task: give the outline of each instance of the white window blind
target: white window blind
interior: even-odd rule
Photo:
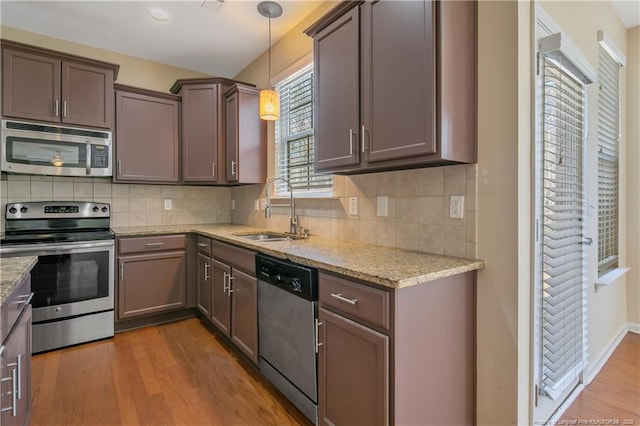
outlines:
[[[598,272],[602,273],[618,266],[618,225],[619,159],[619,63],[600,45],[598,76],[599,84],[598,107]]]
[[[315,175],[314,170],[313,107],[313,64],[310,64],[281,82],[276,88],[280,95],[281,103],[281,110],[280,119],[275,122],[276,176],[285,179],[290,182],[292,191],[298,196],[302,195],[313,196],[331,196],[333,179],[331,175]],[[288,187],[283,181],[276,181],[276,196],[288,196]]]
[[[543,55],[543,134],[541,187],[542,191],[541,244],[542,310],[541,335],[542,350],[540,373],[541,392],[554,400],[575,383],[586,363],[586,295],[583,273],[583,201],[584,197],[583,176],[583,165],[585,130],[585,91],[581,81],[557,62]]]

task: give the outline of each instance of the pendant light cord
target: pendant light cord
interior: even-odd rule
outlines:
[[[269,24],[269,40],[268,59],[268,87],[271,88],[271,14],[269,14],[269,20],[268,18]]]

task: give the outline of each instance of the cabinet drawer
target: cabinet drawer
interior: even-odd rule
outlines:
[[[319,300],[321,305],[331,307],[368,323],[374,325],[379,326],[387,330],[389,329],[389,292],[353,282],[342,278],[320,272],[319,277]]]
[[[255,253],[252,251],[244,249],[217,241],[213,240],[212,243],[212,256],[229,264],[244,270],[249,273],[255,276]]]
[[[164,235],[160,236],[139,237],[127,238],[119,238],[119,254],[146,252],[153,252],[171,250],[181,250],[186,248],[186,242],[187,240],[185,235]]]
[[[1,337],[0,344],[3,342],[13,327],[29,300],[30,302],[31,288],[31,276],[29,274],[21,281],[10,296],[6,300],[2,306],[1,325]]]
[[[204,254],[206,254],[210,256],[212,251],[212,242],[210,238],[205,237],[198,235],[196,241],[196,247],[198,252]]]

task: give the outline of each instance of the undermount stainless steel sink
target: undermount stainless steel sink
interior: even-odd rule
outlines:
[[[288,235],[283,233],[267,232],[260,233],[234,234],[239,237],[254,241],[263,241],[261,242],[278,241],[290,240],[293,238]]]

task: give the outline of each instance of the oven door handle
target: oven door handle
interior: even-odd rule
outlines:
[[[58,252],[81,249],[105,248],[114,246],[114,240],[108,240],[106,241],[102,241],[82,243],[64,243],[42,244],[33,244],[14,246],[8,246],[4,245],[0,250],[0,254],[4,255],[13,254],[25,254],[41,252],[46,250],[48,254],[55,254]]]

